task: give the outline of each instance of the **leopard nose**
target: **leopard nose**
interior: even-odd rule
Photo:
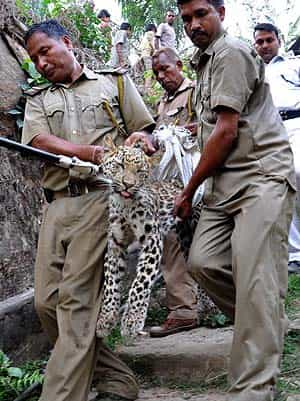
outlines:
[[[127,186],[127,187],[131,187],[135,185],[135,179],[134,175],[128,175],[123,177],[123,184]]]

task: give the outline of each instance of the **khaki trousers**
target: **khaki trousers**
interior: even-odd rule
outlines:
[[[133,399],[137,398],[138,388],[132,371],[108,349],[100,340],[96,340],[95,329],[100,303],[100,290],[103,279],[103,257],[107,242],[107,197],[105,193],[98,191],[78,197],[57,199],[50,204],[45,211],[39,238],[35,272],[35,305],[43,327],[54,346],[47,366],[44,385],[40,401],[86,401],[93,379],[98,391],[109,391]]]
[[[287,183],[262,176],[256,183],[251,183],[247,189],[237,200],[232,198],[224,206],[217,208],[204,207],[196,230],[189,257],[192,275],[208,293],[215,302],[230,318],[234,318],[235,326],[229,373],[231,384],[228,401],[273,401],[274,385],[278,374],[286,323],[284,304],[287,287],[288,232],[292,214],[294,192]]]
[[[166,238],[164,244],[164,251],[162,265],[162,273],[166,284],[167,306],[170,312],[167,318],[182,319],[197,319],[197,284],[188,271],[188,265],[184,257],[175,233],[169,233]]]

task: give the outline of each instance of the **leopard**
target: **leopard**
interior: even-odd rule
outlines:
[[[157,162],[156,158],[147,156],[140,144],[133,146],[116,146],[109,135],[105,141],[105,152],[101,165],[102,171],[105,178],[103,184],[109,191],[108,243],[104,263],[104,283],[102,302],[97,322],[96,334],[100,339],[108,336],[119,320],[121,304],[121,290],[122,282],[127,266],[126,262],[128,247],[134,241],[138,242],[140,250],[137,263],[135,276],[129,290],[128,297],[121,319],[121,335],[125,338],[134,338],[143,331],[153,285],[160,273],[160,266],[162,258],[164,238],[172,230],[176,233],[183,250],[184,255],[188,256],[188,250],[192,240],[192,235],[201,211],[201,205],[195,207],[191,220],[182,222],[173,215],[174,200],[183,188],[176,180],[166,181],[157,181],[152,173]]]

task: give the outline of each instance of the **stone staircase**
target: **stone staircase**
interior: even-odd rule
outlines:
[[[210,329],[201,327],[187,332],[175,334],[164,338],[151,338],[147,335],[140,337],[131,344],[118,347],[117,352],[120,356],[135,372],[143,382],[138,401],[181,401],[185,400],[198,401],[225,401],[225,394],[221,392],[216,393],[208,391],[203,392],[200,388],[202,384],[211,382],[220,377],[226,377],[233,332],[231,327],[220,329]]]

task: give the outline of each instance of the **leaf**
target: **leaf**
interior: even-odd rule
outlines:
[[[19,368],[13,367],[11,367],[7,369],[8,374],[10,377],[14,377],[21,378],[23,377],[23,371]]]
[[[24,113],[16,109],[12,109],[7,112],[9,115],[21,115]]]

